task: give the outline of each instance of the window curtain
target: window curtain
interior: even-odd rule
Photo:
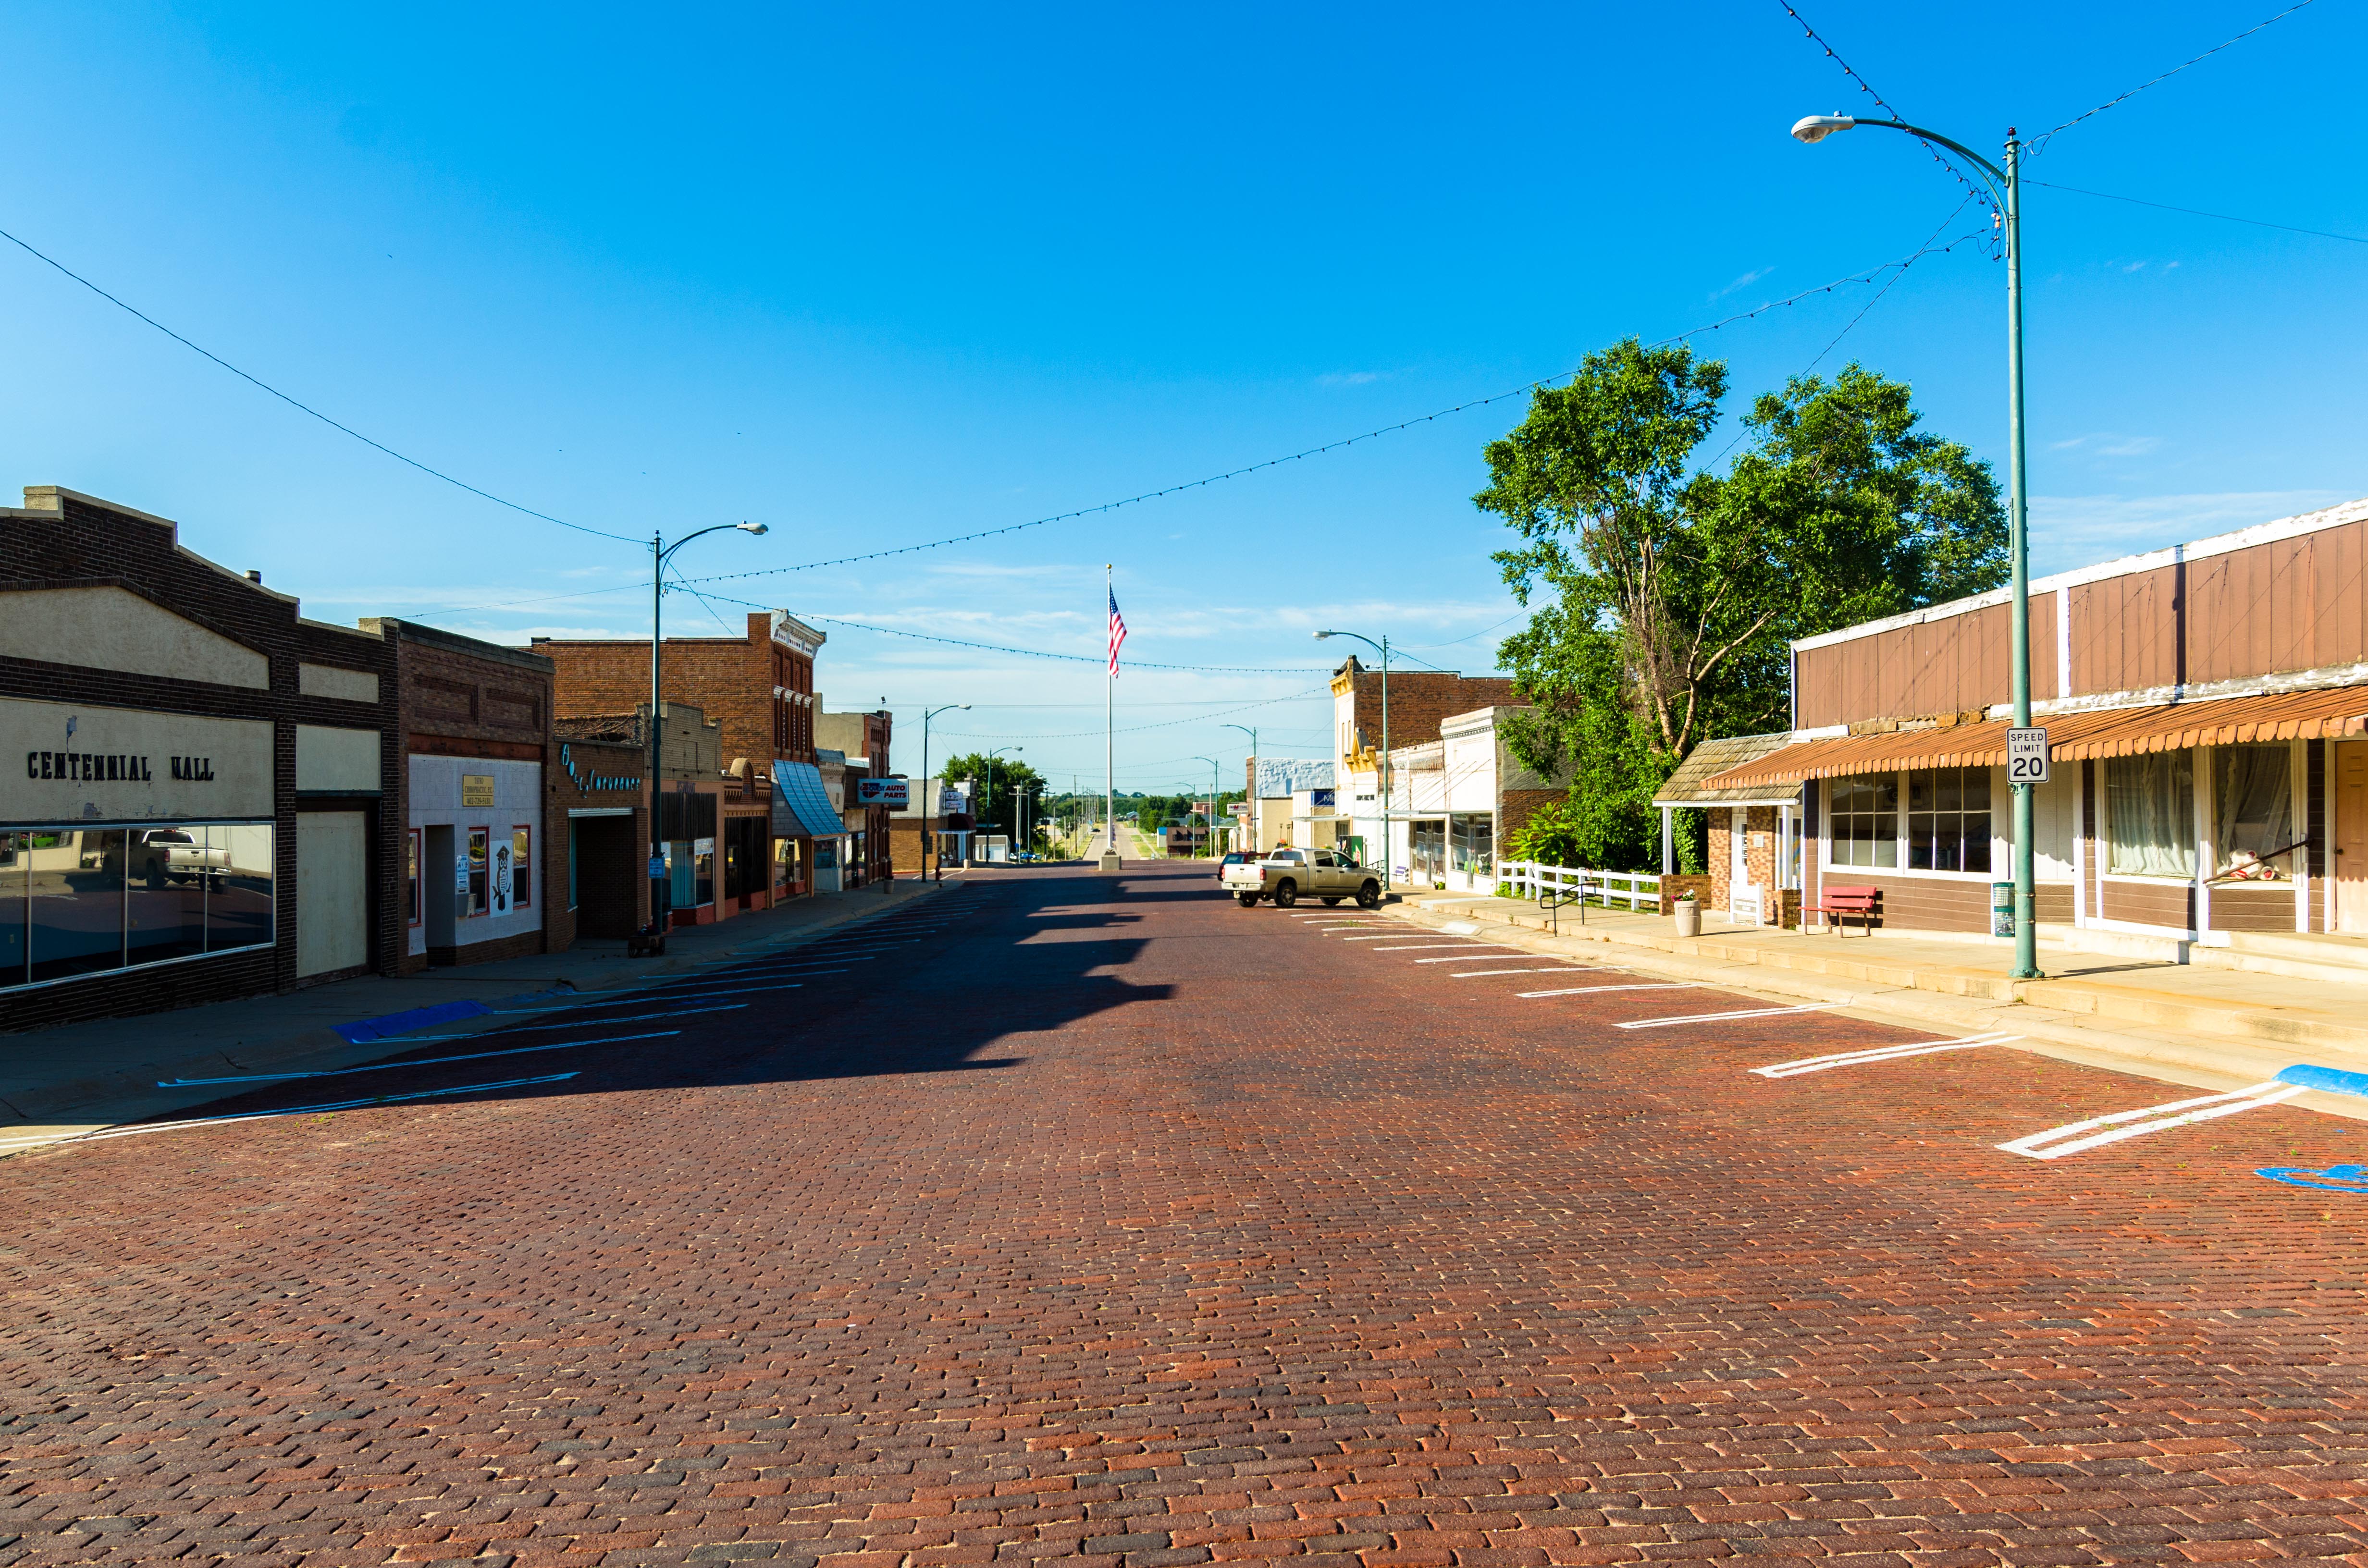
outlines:
[[[2213,843],[2218,863],[2214,874],[2226,874],[2237,864],[2258,865],[2251,874],[2263,880],[2282,880],[2290,875],[2291,855],[2271,863],[2259,861],[2263,855],[2290,846],[2297,837],[2292,811],[2291,749],[2284,744],[2243,744],[2215,748]]]
[[[2107,759],[2108,874],[2192,879],[2195,869],[2195,846],[2192,753],[2185,750]]]

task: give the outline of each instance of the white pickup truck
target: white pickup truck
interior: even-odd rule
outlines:
[[[1360,907],[1375,908],[1382,903],[1383,888],[1376,871],[1360,866],[1345,852],[1321,848],[1310,849],[1278,847],[1260,861],[1226,865],[1220,875],[1221,886],[1245,908],[1254,907],[1262,897],[1270,898],[1278,908],[1291,908],[1303,896],[1318,898],[1326,905],[1338,904],[1345,897],[1353,897]]]

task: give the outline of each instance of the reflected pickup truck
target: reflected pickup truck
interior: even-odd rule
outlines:
[[[1376,871],[1361,867],[1350,856],[1330,849],[1277,848],[1261,860],[1225,866],[1221,874],[1221,886],[1245,908],[1255,907],[1261,898],[1269,898],[1278,908],[1291,908],[1303,897],[1317,898],[1327,906],[1337,904],[1344,898],[1354,898],[1360,908],[1376,908],[1382,903],[1382,887]]]

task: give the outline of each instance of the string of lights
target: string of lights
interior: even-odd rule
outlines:
[[[875,633],[1054,661],[1101,665],[1108,657],[1043,652],[916,632],[809,612],[791,612],[800,619]],[[1179,672],[1265,675],[1304,675],[1316,672],[1307,666],[1215,666],[1153,663],[1129,659],[1127,667]],[[770,607],[717,593],[712,597],[750,608],[764,609]],[[689,589],[690,580],[685,579],[682,585]]]
[[[162,324],[7,231],[0,230],[0,236],[95,294],[210,361],[302,413],[361,443],[427,475],[501,506],[575,531],[637,545],[640,540],[568,521],[508,500],[421,462],[340,422],[273,386]]]
[[[2028,145],[2029,155],[2035,157],[2044,152],[2054,137],[2064,131],[2107,111],[2151,87],[2229,48],[2314,3],[2314,0],[2298,0],[2285,8],[2228,40],[2069,119],[2032,139]]]
[[[1329,688],[1327,684],[1281,697],[1264,699],[1212,713],[1104,731],[1017,734],[995,733],[965,733],[940,731],[936,733],[954,738],[1014,742],[1093,738],[1108,733],[1130,733],[1204,722],[1281,703],[1301,700],[1325,694]]]
[[[1788,0],[1777,0],[1784,11],[1802,28],[1805,36],[1829,58],[1857,87],[1895,120],[1904,121],[1906,117],[1895,108],[1825,40]],[[1919,136],[1918,143],[1972,195],[1992,210],[1996,210],[1987,184],[1970,177],[1940,146]]]

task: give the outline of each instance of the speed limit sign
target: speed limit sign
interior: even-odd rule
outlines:
[[[2049,780],[2049,750],[2046,729],[2035,728],[2009,728],[2007,733],[2007,762],[2008,777],[2009,784],[2043,784]]]

